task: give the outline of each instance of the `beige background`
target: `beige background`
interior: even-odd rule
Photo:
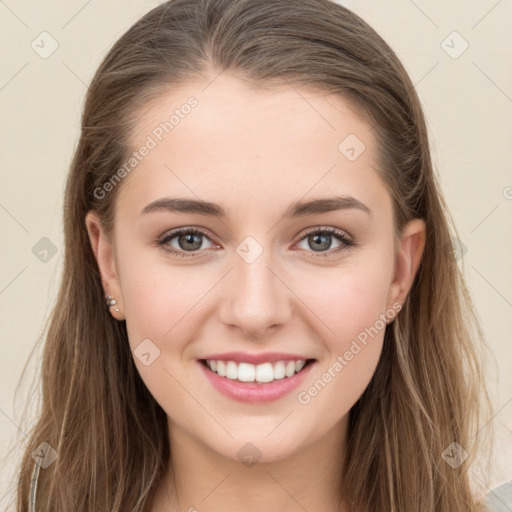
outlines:
[[[15,398],[14,391],[27,357],[35,344],[57,292],[62,262],[62,205],[64,181],[78,137],[80,114],[88,82],[113,42],[142,15],[161,2],[145,0],[46,0],[0,0],[0,34],[3,60],[0,72],[1,143],[0,212],[0,309],[1,313],[0,402],[0,510],[6,510],[12,493],[16,453],[8,450],[14,440],[24,438],[28,427],[19,420],[32,377],[37,371],[39,347],[28,368],[28,377]],[[489,382],[497,414],[492,422],[497,428],[499,443],[496,456],[495,474],[489,475],[488,484],[492,487],[512,478],[512,237],[512,170],[510,152],[512,133],[512,0],[486,1],[371,0],[342,2],[371,24],[395,50],[409,72],[422,101],[431,131],[434,161],[466,252],[461,260],[486,333],[499,367],[489,366]],[[48,253],[46,263],[31,250],[44,236],[56,247],[56,254]],[[47,51],[54,39],[59,47],[45,59],[31,47],[32,43],[42,53],[42,37]]]

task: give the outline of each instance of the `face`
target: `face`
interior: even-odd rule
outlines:
[[[126,321],[134,361],[146,386],[168,415],[171,431],[182,432],[210,451],[235,460],[243,444],[253,442],[264,461],[283,459],[337,430],[370,381],[381,355],[386,319],[392,321],[411,286],[423,247],[423,223],[414,220],[404,233],[399,254],[394,251],[391,198],[377,171],[375,137],[345,99],[311,89],[280,88],[261,92],[251,88],[249,84],[223,72],[205,89],[206,83],[189,83],[146,105],[130,141],[134,149],[152,146],[119,185],[112,238],[108,241],[92,211],[86,220],[106,292],[115,296],[119,311],[111,314]],[[202,361],[212,356],[233,360],[236,351],[241,362],[260,362],[259,377],[264,380],[269,361],[312,360],[294,377],[284,377],[265,384],[245,383],[212,374]],[[229,366],[249,380],[256,365]],[[176,108],[180,114],[168,134],[162,126]],[[172,199],[214,203],[214,207],[200,209]],[[320,202],[301,209],[300,204],[342,197],[341,201]],[[198,101],[193,108],[182,108],[192,96]]]

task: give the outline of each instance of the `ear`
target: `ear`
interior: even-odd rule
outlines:
[[[411,288],[422,258],[426,240],[426,225],[424,219],[416,218],[407,223],[403,230],[395,263],[394,274],[388,295],[388,310],[394,304],[398,303],[403,305]]]
[[[119,320],[124,320],[122,305],[123,305],[121,288],[116,267],[115,254],[112,242],[106,234],[103,226],[96,211],[92,210],[86,214],[85,221],[91,245],[100,273],[105,296],[110,295],[116,300],[116,304],[108,308],[113,317]]]

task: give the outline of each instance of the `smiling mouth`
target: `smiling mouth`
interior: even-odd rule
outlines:
[[[283,361],[269,362],[257,365],[246,363],[237,363],[233,361],[225,361],[200,359],[199,361],[210,371],[221,377],[241,383],[252,384],[266,384],[280,380],[285,380],[299,373],[305,368],[316,361],[316,359],[312,359],[289,361]]]

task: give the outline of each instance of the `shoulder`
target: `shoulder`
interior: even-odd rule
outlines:
[[[512,481],[509,481],[493,489],[486,494],[485,499],[485,503],[489,508],[493,512],[510,512],[512,509]]]

